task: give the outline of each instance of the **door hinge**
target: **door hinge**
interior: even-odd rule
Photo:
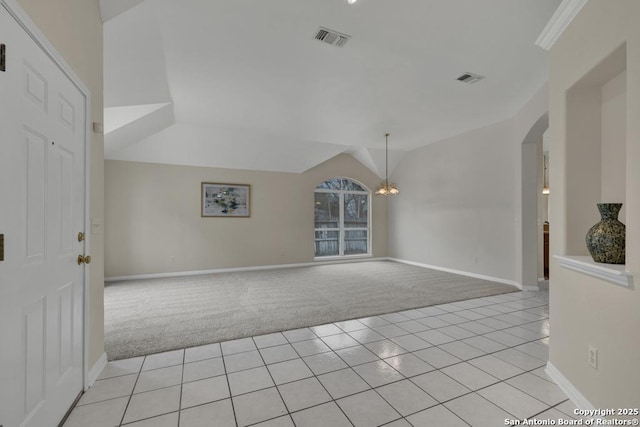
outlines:
[[[0,44],[0,71],[5,73],[6,69],[6,45],[4,44]]]

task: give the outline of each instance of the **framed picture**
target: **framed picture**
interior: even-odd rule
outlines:
[[[201,182],[201,217],[250,217],[250,185],[240,184],[211,183]]]

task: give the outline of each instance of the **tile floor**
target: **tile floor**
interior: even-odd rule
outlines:
[[[202,346],[109,363],[94,386],[84,394],[64,425],[70,427],[152,426],[156,427],[257,426],[266,427],[415,426],[503,426],[506,419],[541,418],[570,419],[574,406],[544,372],[548,351],[548,292],[519,292],[470,300]]]

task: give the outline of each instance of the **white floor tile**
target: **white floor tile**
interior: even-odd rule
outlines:
[[[322,339],[331,349],[336,350],[356,346],[360,344],[346,333],[342,333],[338,334],[324,337]]]
[[[504,345],[499,343],[484,337],[485,336],[476,336],[462,340],[462,342],[470,345],[483,351],[487,353],[491,353],[499,351],[504,349],[507,347]]]
[[[222,352],[224,356],[230,355],[238,353],[245,352],[258,349],[257,348],[254,342],[251,338],[243,338],[241,339],[234,340],[223,342],[221,344]]]
[[[361,377],[372,387],[376,387],[393,382],[401,380],[405,377],[382,360],[376,362],[372,362],[354,367],[353,370]]]
[[[494,331],[494,328],[489,327],[485,325],[478,323],[476,322],[478,321],[472,321],[474,322],[469,322],[456,325],[457,326],[463,328],[472,332],[476,334],[484,334],[489,333]]]
[[[224,399],[230,397],[227,379],[224,375],[217,377],[211,378],[183,384],[182,389],[182,393],[181,408],[186,408],[211,402]]]
[[[365,427],[378,426],[402,417],[383,399],[373,390],[364,392],[337,400],[338,404],[355,427]]]
[[[299,357],[298,353],[295,350],[290,344],[276,346],[260,349],[260,352],[266,364],[270,364],[294,359]]]
[[[392,338],[401,336],[407,334],[407,331],[393,324],[385,325],[371,328],[373,330],[386,338]]]
[[[540,359],[546,362],[549,358],[549,349],[544,345],[536,341],[534,341],[515,347],[515,349],[529,355]]]
[[[266,367],[260,367],[233,373],[228,375],[229,386],[232,394],[234,396],[272,387],[275,385]]]
[[[506,418],[512,419],[511,415],[477,394],[472,393],[445,403],[446,407],[473,427],[503,426]]]
[[[506,346],[511,347],[523,344],[526,340],[507,333],[502,331],[496,331],[483,335],[487,338],[493,340]]]
[[[288,344],[288,342],[282,333],[275,333],[253,337],[255,343],[258,349],[262,349],[264,348],[277,346],[279,345]]]
[[[238,371],[258,367],[264,365],[263,360],[260,353],[256,350],[246,352],[233,354],[224,357],[224,361],[227,373],[237,372]]]
[[[519,419],[529,418],[548,409],[549,405],[545,404],[515,388],[505,383],[501,382],[478,391],[477,393],[496,405],[505,410]]]
[[[397,313],[390,313],[377,316],[391,323],[397,323],[405,321],[410,320],[410,318],[400,313],[395,312]]]
[[[303,357],[318,354],[332,350],[320,339],[313,339],[311,340],[296,342],[295,341],[292,345],[298,354]]]
[[[298,412],[291,414],[296,426],[297,427],[354,427],[337,405],[333,402],[328,403]]]
[[[146,357],[142,367],[142,371],[150,370],[155,369],[182,364],[184,360],[184,350],[176,350],[174,351],[165,352],[146,356]]]
[[[476,334],[472,332],[460,327],[455,325],[445,327],[441,328],[440,327],[439,331],[445,334],[458,340],[460,340],[474,336]]]
[[[373,353],[368,349],[361,345],[356,347],[352,347],[336,351],[336,355],[337,354],[350,366],[355,366],[366,363],[378,360],[378,356]]]
[[[276,418],[253,425],[253,427],[295,427],[295,426],[290,416],[286,415],[281,417]]]
[[[225,375],[225,370],[223,360],[220,356],[215,358],[202,360],[195,362],[185,364],[183,374],[183,382],[189,382],[221,375]]]
[[[409,353],[385,359],[385,362],[406,377],[411,377],[428,372],[433,371],[435,368],[412,354]]]
[[[442,372],[472,390],[476,390],[498,382],[498,379],[465,362],[447,367],[442,369]]]
[[[328,352],[306,357],[305,356],[304,361],[313,372],[315,375],[319,375],[330,372],[336,371],[342,369],[347,368],[347,364],[334,352]]]
[[[450,326],[451,324],[447,322],[436,317],[426,317],[428,318],[418,319],[418,323],[419,322],[432,329],[440,328],[443,327]]]
[[[306,379],[285,384],[278,387],[282,397],[289,411],[293,412],[308,408],[316,405],[331,401],[331,397],[327,392],[319,381],[315,378],[308,378]]]
[[[129,424],[126,424],[126,427],[178,427],[178,421],[179,417],[178,412],[171,413],[147,419]]]
[[[332,324],[324,324],[326,325],[315,326],[310,328],[317,336],[322,338],[327,336],[339,334],[344,332],[341,329],[336,326]]]
[[[493,353],[494,356],[526,371],[533,370],[546,365],[546,362],[534,357],[528,355],[512,348]]]
[[[182,374],[183,366],[180,365],[173,366],[149,371],[145,371],[140,374],[133,393],[139,393],[153,390],[181,384],[182,382]]]
[[[154,417],[173,412],[178,411],[180,406],[180,385],[143,393],[133,395],[130,400],[129,404],[124,417],[124,423],[130,423],[136,421]]]
[[[301,359],[297,359],[269,365],[267,366],[274,380],[277,385],[306,378],[313,376],[313,374]]]
[[[288,331],[284,331],[283,334],[287,340],[291,343],[319,338],[308,328],[302,328],[300,329],[292,330]]]
[[[371,328],[374,327],[386,325],[390,324],[391,323],[387,321],[378,316],[373,316],[369,317],[359,319],[356,319],[365,325]]]
[[[427,408],[438,404],[438,402],[416,385],[408,380],[404,380],[377,388],[376,391],[397,411],[403,416],[406,416],[418,412]]]
[[[430,330],[422,332],[415,334],[415,335],[432,344],[433,345],[439,345],[454,341],[455,339],[443,333],[438,330]]]
[[[362,344],[366,344],[375,342],[380,341],[385,339],[383,336],[371,329],[364,329],[366,330],[361,330],[350,332],[349,335]]]
[[[134,358],[125,359],[109,362],[98,378],[98,380],[112,378],[114,377],[139,373],[143,363],[145,357],[138,357]]]
[[[251,393],[233,397],[233,402],[239,427],[242,427],[281,416],[287,414],[286,408],[276,388],[269,388],[271,389],[262,390]]]
[[[416,320],[412,320],[408,321],[395,324],[399,327],[410,333],[422,332],[423,331],[430,329],[430,328],[422,323],[421,323]]]
[[[566,395],[554,384],[550,382],[529,373],[526,373],[510,379],[505,382],[515,387],[541,401],[549,405],[555,405],[564,401],[567,399]]]
[[[78,405],[83,405],[120,397],[128,396],[132,393],[137,377],[136,373],[131,375],[122,376],[96,381],[94,384],[80,399]]]
[[[317,377],[333,398],[336,399],[366,390],[370,388],[368,384],[351,369],[343,370],[321,375]]]
[[[485,352],[467,344],[463,342],[459,341],[454,341],[456,342],[447,343],[438,347],[453,355],[463,360],[467,360],[485,355]]]
[[[404,419],[400,419],[384,425],[384,427],[412,427],[410,423]]]
[[[407,418],[413,427],[431,427],[435,426],[442,427],[468,427],[468,424],[446,408],[444,405],[439,405],[410,416]]]
[[[180,416],[180,427],[235,427],[236,425],[234,414],[230,398],[219,401],[186,409],[181,411]]]
[[[390,339],[392,341],[408,351],[415,351],[427,348],[432,346],[431,344],[420,338],[412,334],[408,334]]]
[[[525,371],[506,362],[491,355],[487,355],[482,357],[471,360],[468,363],[501,380],[504,380],[521,374]]]
[[[74,409],[66,421],[63,427],[84,427],[88,426],[103,427],[114,427],[119,426],[130,398],[126,397],[118,398],[83,406],[79,406]]]
[[[408,351],[396,344],[389,340],[383,340],[365,344],[365,347],[382,359],[395,356],[401,354],[407,353]]]
[[[195,347],[185,349],[185,359],[184,363],[189,363],[198,361],[222,356],[221,348],[219,343]]]
[[[437,347],[433,347],[415,352],[413,354],[436,368],[439,369],[461,362],[462,360],[453,355],[444,351]]]
[[[463,395],[471,392],[471,390],[439,371],[434,371],[415,377],[411,378],[411,381],[440,402],[445,402]]]
[[[341,329],[346,332],[350,332],[365,329],[368,327],[357,320],[349,320],[351,321],[338,322],[334,324],[339,327]]]

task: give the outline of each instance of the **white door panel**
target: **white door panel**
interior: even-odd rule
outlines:
[[[5,236],[5,260],[0,262],[0,400],[0,424],[4,427],[30,426],[37,427],[56,426],[83,388],[83,318],[84,266],[77,265],[77,256],[84,253],[84,242],[79,242],[76,235],[84,229],[84,209],[85,96],[4,9],[0,5],[0,43],[6,44],[7,57],[6,72],[0,72],[0,232]]]

